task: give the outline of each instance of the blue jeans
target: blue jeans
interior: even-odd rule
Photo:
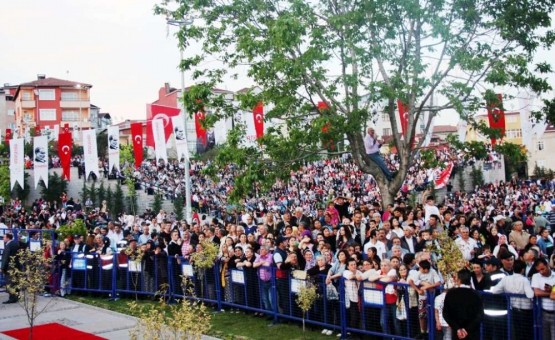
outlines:
[[[271,280],[267,281],[264,281],[260,280],[260,292],[262,300],[263,307],[264,309],[269,311],[273,311],[272,296],[272,289],[271,291],[272,285]]]
[[[368,154],[368,156],[382,171],[388,180],[391,181],[391,180],[393,176],[389,169],[388,168],[379,152],[374,152],[376,153]]]

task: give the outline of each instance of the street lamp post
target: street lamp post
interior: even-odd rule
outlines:
[[[186,211],[185,216],[187,222],[192,224],[192,216],[191,193],[190,164],[190,160],[186,156],[185,161],[186,203]],[[181,20],[167,19],[167,24],[169,25],[181,27],[193,24],[193,19],[185,19]],[[185,95],[184,94],[185,88],[185,78],[183,69],[180,66],[181,88],[181,96]],[[182,99],[180,102],[181,109],[183,113],[185,129],[187,132],[187,115],[185,107]],[[180,61],[183,60],[183,47],[180,46]],[[189,147],[188,139],[188,135],[186,132],[187,143],[187,147]]]
[[[78,90],[78,94],[79,112],[79,117],[78,121],[79,123],[82,119],[82,104],[81,102],[82,98],[81,94],[83,86],[80,84],[78,84],[75,86]]]

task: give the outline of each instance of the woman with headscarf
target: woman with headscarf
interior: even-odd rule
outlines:
[[[499,250],[502,245],[506,246],[507,250],[510,252],[517,258],[519,257],[518,253],[514,247],[508,243],[507,236],[503,234],[499,234],[498,244],[495,247],[493,251],[493,256],[498,257]]]

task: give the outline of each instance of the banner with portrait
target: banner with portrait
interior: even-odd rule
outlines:
[[[33,155],[34,175],[34,179],[35,189],[37,189],[39,181],[42,179],[44,182],[46,188],[48,188],[48,165],[49,161],[48,150],[48,136],[34,136],[33,139]]]
[[[173,131],[175,139],[175,144],[176,148],[177,158],[180,162],[182,161],[189,160],[189,155],[188,144],[185,127],[185,121],[184,116],[180,114],[181,115],[171,117],[172,121]]]
[[[120,171],[120,164],[119,166],[120,161],[119,132],[119,126],[110,126],[107,128],[108,140],[108,150],[109,172],[111,172],[114,168]]]

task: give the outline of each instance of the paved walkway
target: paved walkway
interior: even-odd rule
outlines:
[[[41,297],[39,303],[41,307],[48,303],[47,310],[39,316],[36,322],[37,325],[54,322],[82,331],[90,333],[110,340],[129,339],[129,331],[134,328],[136,322],[136,318],[130,316],[62,298],[54,297],[45,298]],[[28,326],[26,315],[22,307],[18,304],[0,304],[0,332],[7,330],[23,328]],[[9,297],[3,291],[0,295],[0,302],[6,301]],[[3,334],[0,334],[0,339],[14,339]],[[215,338],[204,336],[203,340],[215,339]]]

